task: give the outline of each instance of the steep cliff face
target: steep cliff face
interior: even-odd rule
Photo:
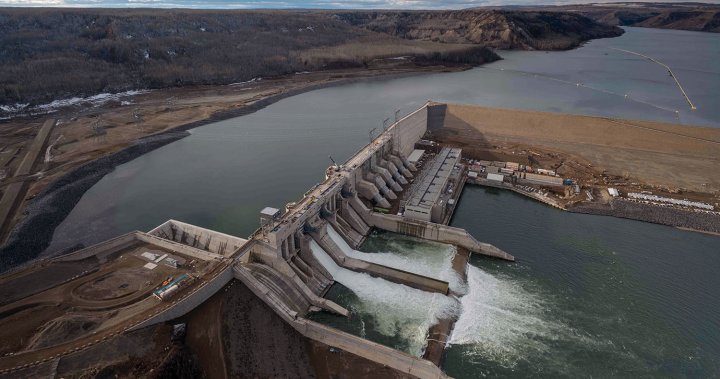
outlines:
[[[663,12],[648,18],[640,22],[634,23],[623,22],[621,25],[671,29],[711,32],[720,33],[720,11],[673,11],[671,12]]]
[[[714,4],[692,3],[612,3],[610,4],[587,4],[560,6],[547,6],[527,7],[519,8],[525,10],[543,10],[559,12],[572,12],[584,15],[598,22],[613,25],[641,27],[711,32],[720,32],[720,5]]]
[[[336,17],[352,25],[408,39],[424,40],[448,43],[468,43],[479,44],[502,49],[570,49],[589,39],[619,36],[623,33],[620,28],[598,23],[584,16],[568,13],[533,11],[527,12],[486,10],[464,10],[460,11],[417,11],[399,12],[381,11],[377,12],[355,11],[337,13]]]

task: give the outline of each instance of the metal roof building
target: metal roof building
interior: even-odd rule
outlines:
[[[438,219],[442,219],[443,214],[444,204],[440,204],[440,198],[457,163],[459,163],[462,149],[456,148],[446,148],[442,149],[424,171],[424,175],[406,203],[404,216],[420,220],[437,222]]]

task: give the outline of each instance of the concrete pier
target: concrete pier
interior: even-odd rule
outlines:
[[[448,294],[449,286],[447,282],[440,280],[385,266],[378,264],[357,259],[347,256],[337,244],[323,231],[312,233],[312,238],[324,249],[339,266],[353,271],[366,273],[374,277],[382,278],[389,281],[430,292],[436,292],[444,294]]]

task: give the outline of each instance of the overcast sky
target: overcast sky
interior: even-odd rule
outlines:
[[[209,8],[232,9],[263,8],[296,8],[361,9],[457,9],[481,6],[550,4],[557,5],[565,4],[614,2],[618,0],[603,1],[561,0],[440,0],[436,1],[426,0],[320,0],[300,1],[278,0],[213,0],[209,1],[195,0],[0,0],[0,6],[44,6],[67,7],[146,7],[167,8],[171,7],[184,8]],[[698,0],[683,0],[674,2],[689,2]],[[711,1],[716,4],[720,0]]]

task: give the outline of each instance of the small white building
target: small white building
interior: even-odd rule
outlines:
[[[490,173],[487,174],[487,179],[490,180],[495,181],[502,182],[504,178],[504,176],[500,174]]]
[[[151,253],[146,251],[141,254],[142,257],[150,261],[154,261],[160,256],[157,254]]]
[[[619,191],[617,189],[613,188],[608,188],[608,192],[610,196],[615,197],[619,196]]]

